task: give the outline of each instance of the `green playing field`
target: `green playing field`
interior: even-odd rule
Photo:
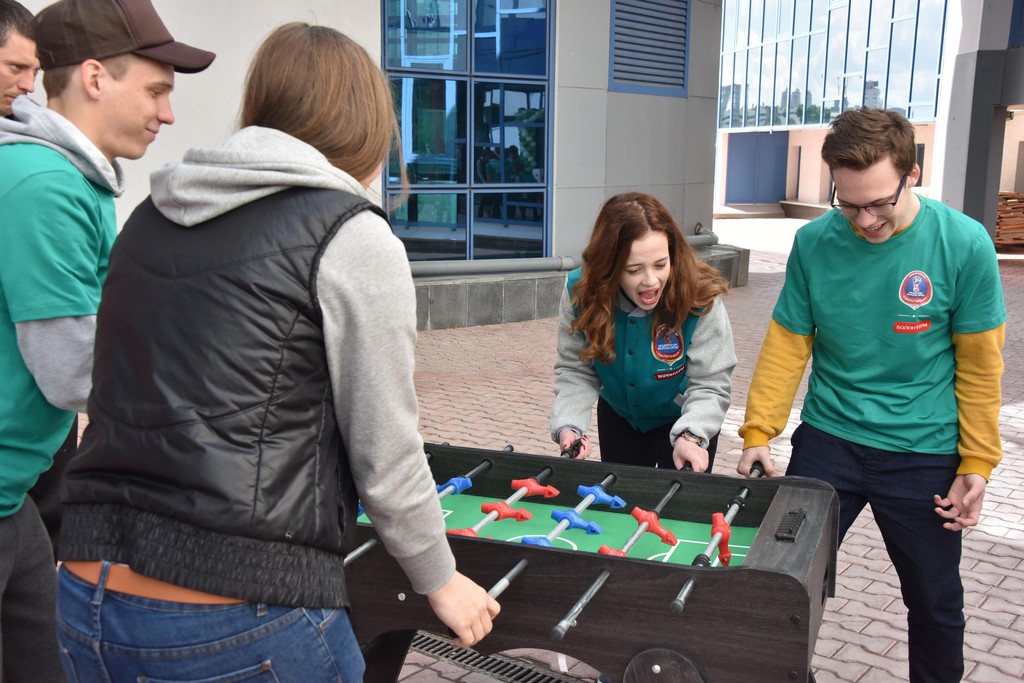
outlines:
[[[634,507],[627,502],[624,512],[608,512],[606,506],[593,505],[579,513],[584,522],[595,524],[602,530],[600,534],[589,534],[583,529],[567,529],[552,541],[552,547],[596,553],[602,544],[620,550],[638,528],[638,523],[630,513]],[[691,564],[695,556],[704,551],[712,537],[711,520],[702,524],[661,518],[661,525],[676,536],[677,544],[673,546],[665,545],[657,535],[647,532],[628,550],[627,557],[684,565]],[[544,537],[560,523],[551,517],[552,511],[569,509],[538,503],[519,501],[512,508],[525,510],[531,513],[531,519],[519,523],[512,518],[492,521],[477,531],[480,537],[519,543],[524,536]],[[495,499],[463,494],[445,496],[441,501],[448,530],[471,528],[485,517],[480,505],[499,501]],[[733,555],[729,566],[740,566],[758,529],[747,527],[732,527],[728,546]],[[711,555],[713,565],[718,565],[717,551]],[[365,516],[360,516],[360,522],[369,522]]]

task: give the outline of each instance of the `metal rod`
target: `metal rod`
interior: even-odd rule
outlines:
[[[503,577],[488,590],[488,594],[496,599],[528,565],[528,560],[523,558]],[[549,541],[553,541],[570,523],[563,519],[546,537]],[[583,499],[574,509],[577,514],[583,511],[597,498],[592,494],[587,494]],[[614,474],[608,474],[600,485],[603,489],[614,482],[616,478]]]
[[[674,613],[681,613],[688,598],[691,594],[695,586],[695,579],[690,576],[679,593],[669,606]],[[750,491],[748,487],[743,487],[728,509],[724,516],[727,524],[731,524],[736,515],[745,502]],[[716,532],[703,552],[704,556],[709,557],[723,537],[720,532]],[[760,463],[756,463],[751,469],[750,478],[755,479],[761,477],[764,471]]]
[[[574,625],[576,619],[597,593],[611,574],[607,569],[603,569],[591,585],[577,601],[563,619],[552,629],[551,637],[556,640],[561,640],[569,629]],[[640,523],[637,530],[619,550],[626,553],[647,531],[650,525],[646,521]],[[681,486],[678,481],[674,481],[665,495],[652,511],[659,516],[664,507],[673,496],[677,493]]]

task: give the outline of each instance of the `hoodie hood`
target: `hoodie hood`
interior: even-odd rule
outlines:
[[[176,224],[187,227],[194,226],[264,197],[294,187],[340,190],[368,198],[366,191],[352,176],[331,165],[324,155],[311,146],[285,133],[274,129],[252,126],[240,130],[215,148],[193,148],[184,155],[183,162],[166,166],[154,172],[151,177],[152,200],[160,213]]]
[[[118,162],[109,162],[100,150],[70,121],[56,112],[33,101],[26,96],[20,96],[12,102],[12,118],[0,118],[0,145],[25,143],[38,144],[54,150],[61,154],[92,182],[113,192],[116,197],[124,193],[124,175]]]

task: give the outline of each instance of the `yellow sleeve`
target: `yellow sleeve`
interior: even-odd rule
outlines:
[[[1005,338],[1005,324],[984,332],[964,334],[953,334],[952,340],[955,350],[955,394],[957,399],[960,440],[958,446],[961,462],[957,473],[961,475],[975,473],[989,479],[993,470],[1003,457],[999,429],[999,416],[1001,404],[1001,378],[1003,371],[1002,350]]]
[[[755,368],[748,393],[744,422],[738,432],[744,441],[744,449],[756,446],[767,446],[769,440],[782,432],[786,427],[794,399],[812,349],[813,335],[799,335],[790,331],[773,319],[770,323]]]

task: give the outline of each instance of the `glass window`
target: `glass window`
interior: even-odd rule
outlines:
[[[762,61],[764,68],[761,80],[757,126],[766,126],[772,123],[772,106],[774,101],[774,86],[776,71],[772,68],[776,63],[775,57],[776,49],[776,43],[765,44],[762,50]]]
[[[796,0],[795,4],[794,25],[794,35],[799,35],[808,31],[810,27],[811,5],[812,6],[811,0]]]
[[[474,7],[474,68],[476,72],[532,75],[541,76],[547,72],[546,34],[547,30],[546,0],[476,0]]]
[[[862,74],[864,70],[868,31],[868,23],[869,17],[866,13],[857,11],[854,7],[849,14],[849,24],[847,37],[845,73],[850,74]]]
[[[790,83],[791,105],[789,112],[789,124],[802,124],[807,92],[805,92],[807,73],[807,55],[809,39],[805,37],[796,38],[793,42],[792,75]]]
[[[824,33],[816,33],[811,35],[810,39],[808,61],[808,77],[805,95],[805,124],[816,124],[821,123],[821,103],[824,91],[825,71],[825,56],[826,38]],[[828,122],[828,117],[824,120]]]
[[[848,11],[847,7],[831,11],[830,16],[830,22],[828,36],[828,53],[824,89],[824,106],[829,110],[832,119],[844,110],[843,96],[845,67],[847,15]],[[824,116],[823,121],[827,122],[831,119]]]
[[[811,31],[820,31],[826,28],[828,21],[829,0],[812,0],[811,15]]]
[[[874,0],[872,3],[869,28],[870,32],[868,46],[871,48],[887,47],[889,43],[892,12],[892,0]]]
[[[402,240],[411,260],[459,260],[497,257],[541,257],[549,247],[548,184],[548,41],[547,0],[384,0],[384,60],[393,92],[400,133],[401,155],[391,155],[385,175],[386,197],[396,235]],[[403,198],[399,188],[403,169],[409,180],[409,195]]]
[[[744,123],[744,112],[746,93],[747,88],[745,82],[746,66],[748,51],[744,50],[735,54],[736,59],[731,100],[731,127],[741,127]]]
[[[775,89],[777,94],[775,100],[777,107],[772,120],[773,125],[786,125],[788,121],[788,111],[792,97],[789,90],[790,76],[789,69],[791,44],[788,40],[777,44]]]
[[[778,0],[764,0],[764,20],[763,39],[766,41],[771,40],[775,40],[779,33],[778,22]]]
[[[793,35],[794,15],[794,0],[779,0],[779,23],[778,34],[780,38],[788,38]]]
[[[535,84],[522,84],[487,82],[477,82],[474,86],[474,182],[490,184],[501,183],[542,183],[545,172],[545,144],[546,86]]]
[[[738,6],[738,15],[736,41],[735,45],[737,49],[747,47],[750,43],[749,39],[750,33],[750,3],[760,1],[758,0],[737,0],[735,4]]]
[[[409,260],[465,260],[467,256],[467,222],[465,193],[411,193],[404,203],[397,201],[397,196],[393,194],[388,197],[391,201],[391,222],[394,233],[403,241]]]
[[[725,3],[723,10],[722,52],[728,52],[737,48],[737,29],[738,13],[737,8],[738,2],[734,1]]]
[[[748,64],[746,85],[745,120],[745,126],[754,126],[758,125],[757,109],[759,93],[760,73],[760,48],[755,47],[748,50]]]
[[[733,67],[734,55],[731,53],[727,53],[722,56],[720,83],[724,84],[720,87],[719,110],[719,126],[727,128],[730,126],[730,121],[733,103],[733,93],[736,89],[733,76]]]
[[[847,74],[844,78],[843,84],[842,101],[843,111],[860,108],[863,104],[864,80],[862,74]],[[832,112],[834,118],[839,112]]]
[[[758,45],[762,42],[762,33],[764,18],[764,8],[765,10],[764,0],[751,0],[750,14],[749,43],[752,47]]]
[[[864,106],[879,108],[883,108],[885,103],[885,94],[887,83],[888,53],[884,50],[871,50],[867,56],[867,64],[865,72],[864,97]]]
[[[400,77],[391,79],[401,136],[401,141],[406,170],[411,185],[467,183],[466,135],[466,82],[451,79]],[[388,179],[390,183],[399,183],[398,155],[393,155],[390,160]]]
[[[522,192],[473,192],[474,209],[472,259],[500,258],[522,258],[541,257],[543,253],[545,203],[543,191],[526,191]]]
[[[385,42],[386,67],[394,68],[436,69],[450,71],[466,71],[468,65],[467,56],[466,3],[455,0],[387,0]]]
[[[935,103],[940,69],[940,57],[945,4],[943,0],[922,0],[918,17],[916,52],[914,61],[912,87],[910,99],[923,114],[916,111],[912,112],[913,118],[933,118],[935,114],[935,106],[928,113],[926,105]]]
[[[910,94],[910,71],[912,63],[915,25],[913,18],[893,22],[892,39],[889,57],[889,77],[886,101],[886,108],[897,111],[905,116],[909,115],[908,107]]]
[[[895,0],[893,18],[897,19],[911,17],[914,15],[919,0]]]

